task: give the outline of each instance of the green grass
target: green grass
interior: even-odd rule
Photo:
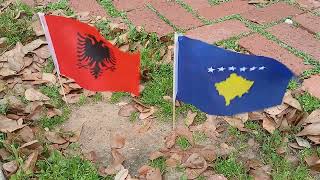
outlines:
[[[60,154],[60,152],[54,151],[48,159],[42,160],[41,160],[37,163],[37,167],[40,169],[36,176],[40,180],[58,180],[56,179],[63,180],[73,179],[86,180],[98,180],[99,176],[97,171],[93,164],[88,161],[84,160],[77,156],[73,157],[65,157]]]
[[[59,92],[59,87],[54,85],[49,85],[45,86],[41,86],[40,89],[41,92],[50,98],[50,103],[56,107],[58,108],[63,106],[65,104],[63,100],[62,101],[62,97]]]
[[[139,115],[139,112],[135,112],[131,113],[131,114],[129,118],[130,122],[134,122],[138,119]]]
[[[301,95],[298,98],[298,100],[302,106],[303,110],[307,112],[311,112],[319,108],[320,108],[320,100],[317,98],[313,96],[308,93],[305,93]]]
[[[114,6],[112,2],[112,0],[98,0],[100,3],[106,10],[110,16],[114,17],[118,17],[122,16],[123,13],[117,10]]]
[[[166,159],[163,157],[159,157],[159,158],[152,160],[149,161],[149,165],[152,167],[160,169],[161,174],[164,174],[166,171],[167,166],[166,163]]]
[[[230,178],[235,178],[240,180],[244,180],[251,179],[246,173],[246,171],[244,168],[243,164],[239,162],[237,162],[235,157],[231,155],[226,159],[219,158],[215,161],[214,165],[214,169],[217,174],[223,174],[225,177]]]
[[[33,39],[34,35],[33,31],[29,28],[31,24],[31,20],[33,13],[32,14],[32,9],[28,7],[28,6],[21,3],[14,3],[14,5],[9,7],[3,12],[0,15],[0,37],[6,37],[8,40],[8,46],[13,45],[14,45],[18,42],[20,42],[24,43],[29,41]],[[25,13],[25,16],[19,17],[21,18],[15,19],[15,18],[19,12]]]
[[[191,145],[187,138],[183,137],[178,137],[176,141],[176,144],[181,148],[179,149],[186,150],[188,149],[191,148]]]
[[[110,102],[114,104],[119,102],[124,98],[129,96],[128,93],[120,92],[117,92],[113,93],[111,97]]]
[[[39,12],[51,12],[57,10],[63,10],[63,13],[68,16],[70,16],[74,15],[74,14],[73,10],[69,7],[69,0],[58,0],[60,1],[50,3],[46,6],[44,7],[36,8],[36,11]]]
[[[208,2],[212,5],[218,5],[222,3],[230,1],[231,0],[208,0]]]
[[[208,139],[207,135],[203,132],[199,131],[197,131],[193,133],[193,138],[195,142],[195,143],[199,144],[206,141]]]
[[[67,120],[69,118],[71,111],[68,106],[65,106],[61,108],[62,112],[62,115],[60,116],[55,116],[51,118],[44,116],[40,118],[39,123],[43,128],[47,128],[52,129],[57,126],[61,124]]]
[[[316,33],[315,37],[316,35],[316,39],[320,40],[320,32],[319,32],[317,33]]]
[[[0,104],[0,114],[2,115],[6,115],[8,110],[8,104]]]
[[[51,57],[47,59],[47,63],[45,67],[43,68],[43,72],[48,73],[52,73],[55,68],[52,58],[53,57]]]
[[[291,79],[288,85],[288,89],[291,90],[295,90],[301,85],[299,83],[296,79],[292,79],[292,81]]]

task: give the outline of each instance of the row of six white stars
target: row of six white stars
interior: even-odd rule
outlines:
[[[249,68],[245,67],[241,67],[240,70],[240,72],[245,72],[246,70],[253,71],[257,69],[261,71],[262,70],[266,69],[267,68],[263,66],[259,67],[256,67],[254,66]],[[214,67],[209,67],[211,68],[208,68],[208,73],[212,73],[217,69],[212,68]],[[223,67],[219,67],[221,68],[217,68],[218,72],[222,72],[227,69],[227,68]],[[229,67],[228,68],[228,70],[231,71],[235,71],[237,68],[233,66]]]

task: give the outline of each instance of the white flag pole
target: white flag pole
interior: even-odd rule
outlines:
[[[177,128],[176,127],[176,98],[178,86],[178,67],[178,58],[179,44],[178,40],[179,34],[177,33],[175,33],[174,40],[174,54],[173,71],[173,95],[172,99],[173,107],[173,129]]]
[[[39,18],[43,29],[45,34],[46,39],[48,43],[48,45],[50,52],[51,53],[55,68],[57,72],[58,77],[58,81],[59,81],[64,98],[65,102],[68,104],[65,91],[64,90],[63,84],[61,78],[59,66],[56,55],[53,45],[49,30],[47,25],[46,20],[43,13],[38,13]]]

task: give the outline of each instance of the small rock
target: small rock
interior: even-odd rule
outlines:
[[[293,23],[294,22],[290,19],[286,19],[285,22],[286,23],[292,25]]]

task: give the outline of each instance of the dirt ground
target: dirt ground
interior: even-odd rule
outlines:
[[[170,123],[161,122],[154,119],[150,129],[145,133],[138,133],[142,126],[142,120],[138,120],[135,122],[130,122],[129,118],[119,116],[118,113],[120,107],[116,105],[103,102],[99,102],[99,103],[84,105],[73,110],[69,120],[61,127],[67,131],[77,131],[81,130],[81,133],[79,143],[83,153],[88,153],[91,151],[96,151],[100,163],[107,165],[111,160],[111,148],[110,144],[112,135],[117,133],[126,138],[124,149],[123,147],[119,152],[123,154],[126,158],[124,165],[124,167],[129,169],[130,172],[136,172],[142,165],[147,164],[148,159],[148,155],[152,152],[157,150],[163,146],[164,138],[171,129]]]

